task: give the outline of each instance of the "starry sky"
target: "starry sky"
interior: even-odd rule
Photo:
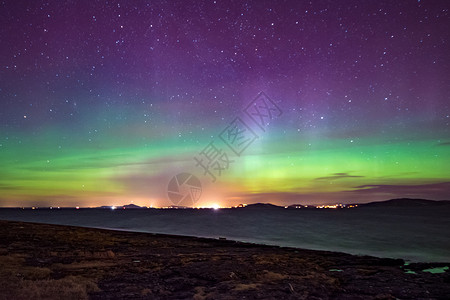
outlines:
[[[135,204],[149,206],[164,206],[172,204],[167,196],[167,185],[174,175],[187,171],[200,179],[203,190],[197,205],[235,205],[240,203],[269,202],[276,204],[359,203],[402,197],[442,200],[450,198],[450,3],[446,1],[213,1],[7,1],[0,1],[0,206],[86,206]],[[238,117],[258,137],[239,155],[230,150],[220,137]],[[262,91],[281,112],[263,127],[258,127],[244,111]],[[193,159],[211,151],[213,144],[223,164],[226,157],[228,165],[216,173],[216,181]]]

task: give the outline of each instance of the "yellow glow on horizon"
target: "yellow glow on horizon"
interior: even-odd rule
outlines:
[[[217,210],[224,207],[222,207],[222,206],[217,203],[210,203],[212,204],[200,205],[202,206],[197,206],[197,208],[204,209],[202,208],[207,208]]]

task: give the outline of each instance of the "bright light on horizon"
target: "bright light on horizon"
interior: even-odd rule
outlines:
[[[217,210],[221,208],[222,208],[219,204],[215,203],[211,204],[200,206],[195,207],[197,208],[204,209],[204,208]]]

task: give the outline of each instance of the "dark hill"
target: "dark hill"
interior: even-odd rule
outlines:
[[[256,203],[254,204],[250,204],[245,207],[245,209],[272,209],[283,208],[283,207],[268,203]]]
[[[437,206],[450,205],[450,201],[440,201],[421,199],[400,198],[398,199],[393,199],[385,201],[367,203],[365,204],[361,204],[358,206],[371,207],[408,207],[415,206],[413,207],[424,206]]]
[[[142,207],[134,204],[129,204],[127,205],[123,205],[122,207],[126,209],[142,209],[146,207]]]

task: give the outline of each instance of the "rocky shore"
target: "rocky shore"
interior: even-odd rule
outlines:
[[[269,246],[242,243],[220,239],[213,239],[106,230],[65,226],[5,221],[0,221],[0,299],[120,299],[124,298],[143,299],[450,299],[450,280],[449,263],[422,263],[406,264],[402,259],[389,259],[364,256],[357,256],[341,253]]]

